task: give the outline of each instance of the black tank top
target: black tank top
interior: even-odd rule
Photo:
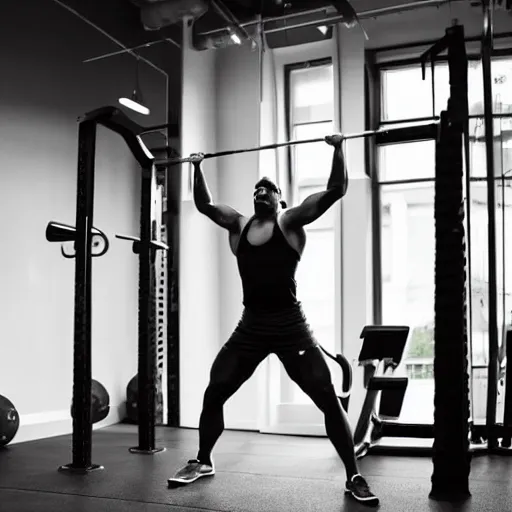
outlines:
[[[257,246],[251,245],[247,239],[248,230],[254,219],[254,217],[249,220],[241,234],[236,255],[243,288],[243,303],[246,308],[257,310],[282,309],[297,304],[295,275],[300,257],[297,251],[289,245],[276,221],[274,225],[272,237],[265,244]]]

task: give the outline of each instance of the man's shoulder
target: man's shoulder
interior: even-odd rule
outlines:
[[[251,219],[252,217],[247,216],[242,214],[240,214],[240,216],[238,218],[239,232],[241,233]]]
[[[290,221],[290,213],[289,215],[290,208],[285,208],[287,209],[282,209],[279,213],[277,218],[277,222],[280,228],[283,232],[292,233],[296,233],[301,235],[305,233],[305,229],[301,226],[293,225]]]

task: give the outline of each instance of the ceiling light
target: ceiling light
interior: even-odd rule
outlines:
[[[240,45],[242,44],[242,40],[238,34],[233,28],[234,27],[230,27],[228,28],[228,32],[229,34],[231,39],[235,44]]]
[[[144,115],[150,115],[150,109],[144,105],[144,101],[142,95],[139,83],[139,59],[137,56],[136,68],[135,87],[132,93],[130,98],[124,97],[120,97],[118,100],[120,104],[134,111]]]
[[[118,99],[119,103],[128,108],[141,114],[146,115],[150,114],[149,108],[145,106],[139,98],[139,95],[137,94],[137,90],[134,90],[130,98],[122,97]]]
[[[317,27],[317,28],[324,36],[326,35],[328,31],[328,27],[324,25],[320,26]]]

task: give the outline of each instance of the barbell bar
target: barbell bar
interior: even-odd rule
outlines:
[[[204,159],[214,158],[219,157],[250,152],[265,150],[304,144],[324,142],[326,138],[317,138],[298,140],[294,140],[285,142],[266,145],[250,148],[224,151],[213,153],[204,153]],[[393,128],[389,128],[384,130],[369,130],[361,132],[349,134],[341,134],[343,140],[362,138],[380,134],[384,134],[399,130],[404,130],[403,126]],[[193,161],[193,157],[186,157],[182,158],[176,157],[154,161],[156,166],[170,166],[185,163],[189,163]],[[439,121],[431,121],[427,123],[415,124],[413,127],[429,126],[438,125]]]

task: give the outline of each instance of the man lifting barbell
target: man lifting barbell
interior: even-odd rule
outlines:
[[[371,492],[367,483],[358,471],[352,435],[347,415],[341,406],[332,383],[330,371],[310,328],[296,295],[295,273],[306,243],[304,226],[315,221],[347,193],[348,177],[342,147],[343,137],[339,135],[325,136],[325,141],[334,148],[332,167],[326,190],[310,195],[297,207],[287,208],[281,197],[281,191],[272,180],[265,178],[256,183],[254,193],[254,215],[248,218],[229,206],[214,204],[200,166],[205,155],[200,154],[192,155],[188,160],[194,164],[194,199],[197,210],[228,231],[231,250],[236,257],[242,282],[244,311],[242,317],[232,335],[220,351],[212,365],[209,384],[206,390],[199,425],[199,450],[196,459],[191,460],[170,479],[169,483],[190,483],[201,477],[215,475],[212,451],[224,428],[223,405],[250,377],[260,363],[271,353],[275,353],[291,378],[324,414],[327,434],[345,466],[347,479],[345,492],[360,502],[372,505],[378,504],[378,498]]]

